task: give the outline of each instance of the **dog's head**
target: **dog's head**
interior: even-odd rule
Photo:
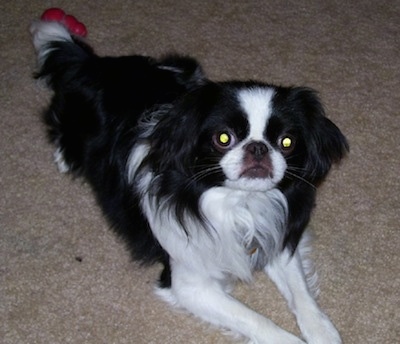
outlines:
[[[177,102],[160,120],[155,126],[151,136],[150,160],[154,171],[161,176],[166,188],[169,182],[177,189],[194,189],[202,190],[215,186],[225,186],[242,190],[263,191],[278,187],[280,183],[301,182],[315,184],[324,178],[333,163],[341,159],[347,149],[346,139],[335,125],[325,117],[323,109],[316,95],[312,90],[304,88],[284,88],[255,83],[228,82],[230,83],[208,83],[189,93]]]

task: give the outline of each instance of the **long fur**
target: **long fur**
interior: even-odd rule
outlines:
[[[314,300],[313,291],[315,279],[308,279],[310,265],[303,255],[308,248],[307,236],[303,236],[314,206],[316,189],[326,176],[332,164],[341,160],[348,148],[346,140],[337,127],[327,118],[315,92],[309,89],[296,87],[287,88],[250,81],[213,82],[207,79],[196,60],[182,56],[168,56],[159,60],[144,56],[100,57],[83,41],[71,35],[62,24],[38,21],[30,27],[39,62],[38,78],[43,79],[54,92],[51,103],[44,116],[50,139],[56,146],[55,159],[61,172],[70,172],[83,177],[90,183],[105,215],[116,232],[124,238],[134,258],[144,263],[160,262],[165,265],[159,283],[159,295],[169,302],[184,308],[203,319],[249,338],[253,343],[305,343],[229,296],[230,284],[236,280],[251,281],[254,269],[264,270],[278,286],[296,317],[304,338],[309,343],[341,343],[340,336]],[[282,146],[283,137],[291,138],[292,147]]]

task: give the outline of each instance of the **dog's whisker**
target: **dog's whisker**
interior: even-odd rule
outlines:
[[[189,187],[195,183],[213,174],[216,174],[220,172],[221,171],[220,166],[214,166],[198,172],[191,176],[189,182],[186,187]]]
[[[291,172],[288,168],[286,171],[286,174],[290,176],[303,182],[308,185],[314,189],[316,189],[316,186],[304,178],[293,172]]]

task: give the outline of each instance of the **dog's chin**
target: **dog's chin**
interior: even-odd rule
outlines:
[[[225,186],[229,188],[234,189],[245,191],[258,192],[265,192],[275,188],[277,184],[269,178],[253,178],[243,177],[236,180],[231,180],[229,179],[225,180]]]

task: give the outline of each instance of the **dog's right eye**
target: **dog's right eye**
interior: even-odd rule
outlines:
[[[233,133],[232,131],[228,130],[224,131],[221,131],[214,134],[212,139],[213,143],[213,144],[219,151],[223,152],[232,148],[236,143],[236,137]]]

